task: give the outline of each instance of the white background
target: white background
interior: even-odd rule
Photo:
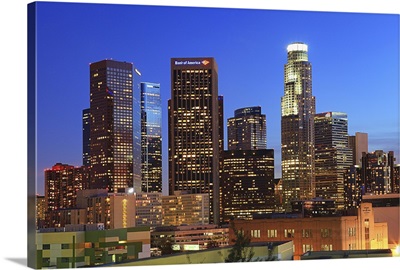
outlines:
[[[27,33],[27,4],[31,1],[19,0],[2,0],[0,4],[0,80],[0,117],[1,121],[0,174],[1,189],[0,200],[0,269],[26,269],[27,257],[27,137]],[[199,6],[273,9],[358,12],[383,13],[400,14],[400,0],[383,0],[379,1],[365,0],[360,1],[348,0],[325,1],[321,0],[247,0],[243,1],[231,0],[227,3],[221,0],[161,0],[157,1],[153,0],[118,0],[117,3],[130,4]],[[365,269],[373,269],[385,267],[397,268],[400,264],[400,258],[387,259],[379,258],[364,260],[356,259],[320,261],[309,261],[271,262],[228,265],[236,270],[240,267],[271,268],[287,268],[306,269],[313,267],[329,269],[361,267]],[[65,0],[65,2],[110,3],[115,1],[71,1]],[[163,266],[163,269],[186,269],[187,265],[178,266]],[[216,269],[227,265],[215,264],[206,266]],[[191,269],[203,269],[204,265],[190,265]],[[157,269],[161,267],[135,267],[135,269]],[[105,269],[116,269],[114,268],[101,268]]]

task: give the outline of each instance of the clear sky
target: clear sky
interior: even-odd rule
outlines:
[[[160,83],[162,95],[163,131],[163,182],[166,189],[168,175],[167,156],[167,101],[170,97],[170,57],[215,57],[219,71],[219,94],[224,96],[225,135],[227,118],[232,117],[235,109],[250,106],[260,106],[267,119],[267,147],[275,150],[275,177],[280,177],[280,99],[283,94],[283,68],[286,61],[286,46],[292,42],[300,41],[308,44],[313,77],[313,94],[316,98],[316,112],[337,111],[348,113],[350,136],[357,132],[366,132],[369,136],[369,150],[394,150],[399,164],[399,15],[286,11],[278,11],[211,8],[185,8],[148,6],[62,3],[39,3],[37,17],[37,68],[38,72],[37,115],[37,141],[38,193],[43,194],[43,170],[59,162],[77,166],[82,165],[82,110],[89,107],[89,63],[107,59],[131,62],[141,71],[143,81]]]

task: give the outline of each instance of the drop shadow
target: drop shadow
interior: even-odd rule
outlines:
[[[17,264],[27,267],[27,258],[4,258],[6,259]]]

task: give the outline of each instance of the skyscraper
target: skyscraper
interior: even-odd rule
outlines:
[[[281,132],[282,162],[283,200],[286,209],[290,210],[290,200],[296,199],[314,198],[315,165],[314,156],[314,128],[315,98],[312,94],[312,77],[311,64],[308,60],[308,46],[303,43],[296,42],[291,44],[287,48],[287,62],[284,67],[284,95],[281,99]]]
[[[348,127],[347,114],[338,112],[328,112],[316,114],[314,119],[315,127],[315,184],[316,196],[325,199],[334,199],[336,202],[336,207],[341,210],[344,209],[344,175],[347,169],[353,164],[352,151],[348,146]]]
[[[90,109],[88,108],[89,109],[84,109],[82,113],[82,135],[83,133],[82,140],[82,155],[83,163],[81,163],[85,166],[89,166],[90,164]]]
[[[161,115],[162,110],[161,105],[161,101],[160,84],[155,83],[141,82],[141,148],[142,158],[141,160],[142,164],[141,168],[142,182],[142,192],[155,192],[162,193],[162,149],[161,126],[162,122]]]
[[[254,107],[250,107],[238,109],[234,111],[234,117],[228,119],[228,150],[247,150],[266,149],[266,118],[265,114],[261,114],[261,107],[256,106]]]
[[[271,149],[266,149],[266,119],[265,115],[261,114],[261,107],[255,106],[235,110],[234,117],[228,119],[228,151],[224,151],[222,157],[221,197],[222,207],[222,218],[223,222],[229,222],[230,219],[237,218],[252,219],[254,214],[264,214],[271,212],[275,209],[274,190],[274,151]]]
[[[142,175],[141,166],[142,162],[141,133],[141,78],[141,72],[133,65],[133,109],[132,107],[133,115],[133,144],[132,148],[133,152],[133,159],[132,157],[133,167],[132,171],[133,179],[133,185],[135,192],[140,192],[142,187],[141,181]]]
[[[208,193],[210,200],[210,223],[219,223],[219,159],[222,128],[219,119],[222,114],[218,111],[222,106],[222,99],[218,100],[218,81],[217,64],[213,58],[173,58],[171,62],[171,97],[169,104],[169,195],[173,195],[175,191],[185,191],[193,194]]]
[[[123,62],[119,62],[112,60],[105,60],[90,64],[90,112],[91,116],[90,127],[90,160],[92,169],[93,181],[90,188],[107,188],[109,192],[116,192],[124,190],[128,187],[133,187],[133,113],[133,76],[132,72],[133,66],[131,63]]]

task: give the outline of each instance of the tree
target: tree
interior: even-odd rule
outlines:
[[[164,237],[162,238],[156,242],[155,247],[159,248],[161,252],[161,255],[165,255],[174,253],[173,247],[172,249],[173,243],[171,237]]]
[[[232,220],[231,225],[232,223],[231,227],[234,233],[235,238],[232,240],[234,244],[230,250],[228,255],[225,259],[225,262],[251,262],[254,255],[253,247],[249,247],[251,240],[249,236],[245,234],[243,230],[237,230]]]
[[[214,239],[211,239],[207,242],[206,247],[208,249],[215,248],[219,247],[219,243]]]

